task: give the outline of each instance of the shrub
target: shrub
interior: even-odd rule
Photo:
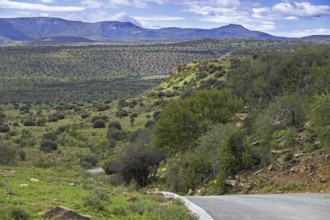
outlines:
[[[28,119],[24,121],[23,124],[25,126],[35,126],[36,124],[36,122],[32,119]]]
[[[105,111],[109,109],[109,106],[107,105],[99,104],[101,105],[97,105],[96,108],[97,111]]]
[[[122,149],[116,162],[115,172],[121,175],[125,183],[127,184],[134,180],[139,186],[144,187],[150,183],[152,179],[156,176],[157,170],[160,163],[164,158],[162,155],[148,148],[147,146],[149,142],[151,134],[151,130],[141,130],[141,132],[137,141],[130,144]]]
[[[46,119],[44,118],[38,118],[36,122],[36,125],[39,126],[44,126],[46,123]]]
[[[51,122],[57,122],[57,121],[65,118],[64,114],[63,114],[59,112],[55,112],[57,113],[50,114],[48,117],[48,121]]]
[[[52,151],[57,150],[57,144],[54,142],[50,140],[42,140],[40,144],[40,149],[44,152],[48,153]]]
[[[131,182],[131,180],[135,180],[139,186],[143,187],[147,186],[150,182],[156,175],[157,170],[159,165],[163,158],[160,154],[152,150],[140,145],[132,144],[122,150],[121,155],[119,160],[121,164],[119,172],[122,176],[127,184]]]
[[[99,115],[97,116],[93,116],[91,120],[93,124],[96,120],[102,119],[100,120],[108,121],[108,116],[104,115]]]
[[[85,168],[89,168],[96,165],[98,163],[98,159],[96,155],[81,155],[80,158],[80,162],[81,166]]]
[[[123,109],[120,109],[120,110],[116,112],[116,117],[121,118],[123,117],[127,117],[129,115],[127,110]]]
[[[26,220],[30,219],[30,217],[29,213],[25,212],[27,211],[19,207],[11,207],[10,211],[11,217],[15,220]]]
[[[2,119],[6,117],[6,114],[2,112],[0,112],[0,119]]]
[[[156,123],[156,122],[152,120],[148,120],[145,124],[145,128],[149,128],[154,126]]]
[[[118,130],[122,130],[122,128],[120,122],[116,121],[112,121],[114,122],[110,122],[108,126],[109,128],[114,127],[112,128],[117,128]]]
[[[49,132],[44,134],[43,134],[42,138],[43,140],[47,140],[55,142],[57,137],[55,133]]]
[[[10,127],[6,124],[0,124],[0,132],[5,133],[10,131]]]
[[[93,128],[104,128],[105,126],[106,121],[105,123],[105,121],[101,119],[96,119],[98,120],[95,120],[93,124]]]
[[[125,135],[124,131],[117,129],[119,128],[113,127],[109,127],[107,134],[107,136],[108,140],[112,140],[110,139],[117,140],[122,140],[124,137],[124,133]]]
[[[82,112],[84,113],[80,113],[82,114],[80,115],[82,119],[88,118],[90,115],[88,112]]]
[[[8,146],[5,142],[0,141],[0,164],[10,164],[14,162],[16,157],[16,150],[12,147]]]

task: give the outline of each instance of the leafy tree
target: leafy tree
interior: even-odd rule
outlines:
[[[176,99],[169,102],[162,110],[162,116],[156,125],[156,130],[155,137],[153,141],[155,147],[170,154],[181,151],[185,151],[193,147],[194,143],[200,135],[206,132],[209,125],[217,123],[226,123],[230,121],[234,113],[239,111],[242,107],[243,103],[241,99],[232,96],[229,90],[201,90],[196,92],[191,96],[185,99]]]

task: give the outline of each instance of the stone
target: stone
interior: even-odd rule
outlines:
[[[39,180],[35,178],[30,178],[31,183],[32,182],[36,182],[34,183],[39,182]]]
[[[22,187],[26,187],[30,185],[28,184],[21,184],[18,186]]]
[[[57,220],[79,220],[91,220],[91,216],[86,215],[82,215],[66,207],[61,206],[57,206],[49,210],[45,210],[41,215],[44,219],[45,218]]]

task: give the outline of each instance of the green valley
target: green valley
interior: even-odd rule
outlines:
[[[197,219],[184,208],[180,201],[165,199],[158,195],[149,195],[147,191],[155,189],[195,195],[306,192],[330,192],[330,117],[329,113],[330,95],[330,48],[328,44],[303,44],[287,41],[266,41],[231,39],[208,39],[177,42],[132,43],[126,46],[118,43],[102,45],[47,46],[0,46],[0,205],[0,219],[41,219],[40,212],[58,205],[66,206],[82,214],[89,215],[94,219]],[[87,174],[85,169],[103,167],[107,174]]]

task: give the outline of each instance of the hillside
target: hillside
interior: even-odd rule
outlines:
[[[229,52],[242,53],[252,53],[258,51],[274,49],[282,50],[295,47],[296,42],[247,40],[241,39],[207,39],[179,42],[135,42],[130,45],[110,44],[75,46],[17,46],[13,45],[0,47],[0,79],[1,102],[16,102],[25,101],[29,102],[40,101],[56,101],[60,100],[73,101],[100,101],[109,100],[137,95],[149,88],[158,84],[162,78],[169,76],[173,67],[179,64],[220,57]],[[47,38],[47,43],[54,38]],[[57,41],[63,39],[58,36]]]
[[[110,100],[102,98],[97,101],[42,101],[1,103],[0,108],[0,190],[0,217],[5,219],[17,213],[39,219],[38,212],[56,205],[63,205],[99,219],[125,219],[129,218],[144,219],[154,216],[160,219],[193,219],[182,207],[179,202],[146,195],[146,190],[156,188],[186,194],[208,195],[206,194],[317,192],[330,192],[329,134],[330,118],[328,109],[330,101],[329,90],[330,49],[328,45],[303,45],[288,49],[257,51],[229,56],[177,65],[172,69],[173,75],[163,80],[160,84],[132,97]],[[83,169],[102,166],[107,173],[94,176],[84,173]]]

